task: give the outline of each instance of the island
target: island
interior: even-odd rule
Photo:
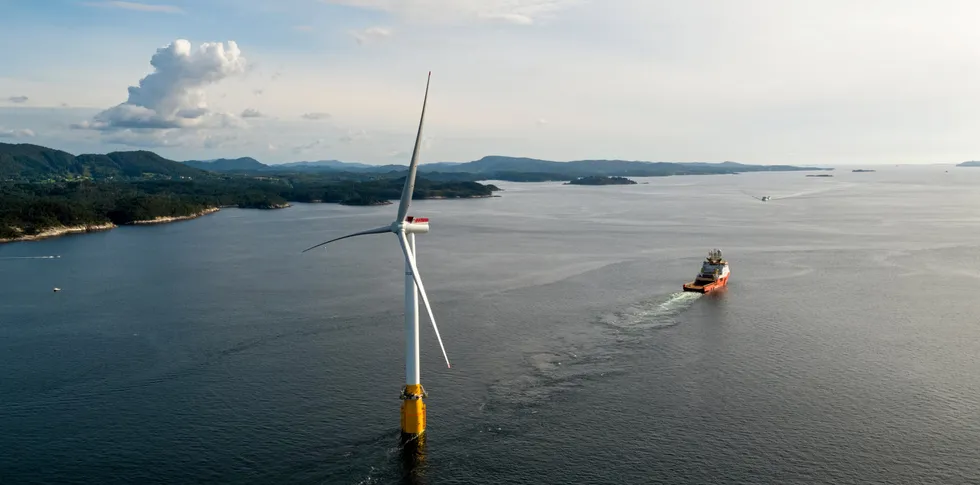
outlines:
[[[827,174],[809,174],[805,176],[808,177],[825,177],[823,178],[829,177],[833,177],[833,175]]]
[[[876,172],[876,170],[868,169],[855,169],[851,171],[855,173],[863,173]]]
[[[76,155],[57,149],[37,145],[0,143],[0,242],[32,240],[59,235],[107,230],[122,225],[160,224],[197,218],[228,207],[265,210],[289,208],[290,203],[334,203],[355,206],[385,205],[399,200],[408,170],[407,165],[378,165],[332,160],[265,164],[251,157],[178,162],[145,150]],[[825,171],[829,168],[778,165],[750,165],[734,162],[658,162],[602,159],[594,160],[551,161],[524,157],[487,156],[470,162],[440,162],[420,164],[413,197],[417,199],[464,199],[493,197],[500,188],[486,181],[534,182],[563,181],[570,185],[629,185],[637,183],[625,177],[734,174],[761,171]]]
[[[76,155],[36,145],[0,143],[0,242],[28,241],[70,234],[109,230],[120,225],[150,225],[193,219],[230,207],[265,210],[284,209],[292,203],[333,203],[362,206],[384,204],[399,199],[405,182],[404,174],[287,173],[254,175],[210,172],[167,159],[149,151],[117,152],[101,155]],[[491,197],[499,188],[490,184],[455,180],[435,181],[419,176],[416,181],[414,199],[457,199]]]
[[[980,167],[980,161],[965,161],[967,162],[963,162],[956,165],[958,167]]]
[[[625,177],[613,176],[602,176],[596,175],[594,176],[588,176],[576,178],[564,184],[565,185],[629,185],[636,184],[638,183]]]

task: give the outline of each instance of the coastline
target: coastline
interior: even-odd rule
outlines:
[[[28,241],[34,241],[74,234],[80,234],[92,232],[107,231],[119,227],[111,222],[100,224],[95,224],[72,226],[59,226],[46,229],[34,235],[27,235],[10,238],[0,238],[0,244],[5,243]],[[217,207],[212,207],[190,215],[184,216],[158,217],[150,220],[142,220],[130,222],[124,225],[145,225],[160,224],[192,219],[216,212],[221,209]]]
[[[197,213],[184,216],[168,216],[158,217],[148,220],[141,220],[133,221],[126,225],[142,225],[157,224],[173,222],[192,219],[196,218],[219,211],[220,207],[212,207],[203,210]]]
[[[69,235],[111,230],[119,226],[111,222],[100,224],[95,224],[71,226],[60,226],[48,228],[36,234],[7,238],[0,238],[0,244],[27,241],[35,241]],[[162,224],[193,219],[220,211],[222,207],[218,206],[205,209],[196,213],[185,216],[167,216],[146,220],[140,220],[129,222],[122,225],[149,225]],[[501,197],[492,193],[491,195],[482,195],[459,197],[452,197],[438,196],[416,199],[417,200],[436,200],[469,199]],[[289,202],[282,204],[278,204],[259,210],[278,210],[293,207]],[[373,205],[390,205],[394,202],[385,200]],[[321,201],[312,201],[309,203],[324,203]],[[233,205],[223,207],[238,207]]]
[[[72,234],[76,234],[111,230],[117,226],[110,222],[109,223],[72,226],[59,226],[46,229],[36,234],[30,235],[25,235],[12,238],[0,238],[0,243],[16,242],[21,241],[32,241],[62,236]]]

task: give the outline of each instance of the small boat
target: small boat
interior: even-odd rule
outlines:
[[[53,290],[53,292],[57,292],[61,291],[61,289],[57,287],[54,287]]]
[[[770,200],[770,196],[762,196],[761,200],[764,201],[768,201]]]
[[[726,286],[730,273],[728,263],[723,259],[721,251],[717,249],[709,251],[708,256],[703,263],[700,271],[694,281],[687,283],[683,285],[683,290],[688,291],[702,293],[706,293]]]

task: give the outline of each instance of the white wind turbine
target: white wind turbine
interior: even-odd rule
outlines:
[[[424,397],[428,397],[420,384],[419,359],[419,313],[418,294],[422,298],[447,365],[450,365],[429,301],[416,265],[415,250],[415,235],[429,232],[428,218],[416,218],[407,215],[414,189],[424,119],[431,72],[429,72],[418,130],[408,174],[403,188],[396,218],[390,225],[351,234],[330,240],[307,249],[304,252],[341,239],[370,234],[394,233],[397,237],[405,257],[406,268],[405,291],[406,380],[402,395],[401,428],[403,433],[415,436],[421,435],[425,430],[426,423]]]

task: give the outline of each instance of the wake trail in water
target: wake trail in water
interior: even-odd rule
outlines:
[[[853,186],[853,184],[846,184],[848,185],[843,185],[828,187],[824,187],[817,189],[810,189],[789,194],[781,195],[770,195],[770,201],[793,199],[805,199],[820,198],[832,195],[832,193],[840,191]],[[757,200],[762,200],[762,197],[753,194],[743,189],[738,189],[741,193]]]
[[[625,332],[645,331],[676,325],[676,317],[691,307],[703,295],[691,292],[678,292],[634,303],[628,307],[598,317],[597,325],[613,330],[601,338],[597,335],[588,341],[556,346],[525,354],[526,372],[496,381],[490,386],[487,400],[480,405],[480,413],[489,418],[496,416],[502,407],[514,409],[519,414],[536,414],[535,408],[549,403],[554,395],[583,387],[589,380],[602,379],[625,372],[616,362],[620,343]],[[494,428],[500,426],[494,420],[483,423]],[[496,434],[514,430],[502,431],[487,430]]]
[[[676,324],[675,318],[689,308],[703,295],[699,293],[681,291],[671,294],[665,299],[660,299],[649,301],[641,301],[626,308],[600,318],[600,323],[607,326],[623,329],[642,329],[668,327]]]
[[[46,256],[0,256],[0,260],[6,260],[27,259],[58,259],[62,257],[59,255],[50,255]]]

